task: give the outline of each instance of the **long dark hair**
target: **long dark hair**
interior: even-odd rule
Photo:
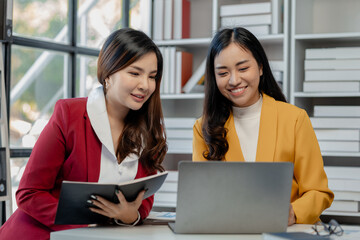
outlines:
[[[209,149],[202,154],[207,160],[224,160],[226,152],[228,151],[229,146],[226,138],[227,134],[227,130],[224,125],[229,117],[232,110],[232,102],[222,95],[219,90],[216,83],[214,67],[214,60],[220,53],[224,49],[232,43],[236,43],[242,48],[246,49],[251,52],[257,62],[258,66],[262,66],[263,75],[260,78],[259,86],[258,88],[260,93],[264,93],[280,101],[287,102],[280,88],[276,82],[271,71],[267,57],[262,46],[256,37],[250,32],[244,28],[238,26],[237,28],[220,30],[214,37],[209,48],[207,58],[205,76],[205,95],[202,125],[202,133],[205,141]]]
[[[155,44],[145,33],[129,28],[123,28],[112,33],[105,41],[99,55],[97,73],[98,80],[104,87],[106,78],[118,71],[125,68],[145,55],[152,52],[156,54],[157,59],[156,90],[138,111],[130,110],[125,119],[125,125],[122,133],[119,137],[119,144],[116,150],[116,155],[120,163],[123,159],[131,153],[134,153],[140,156],[139,160],[148,172],[153,172],[157,170],[162,171],[164,170],[161,164],[167,151],[166,136],[164,132],[164,122],[160,97],[160,84],[163,68],[163,61],[162,56],[158,48]],[[106,94],[105,86],[104,93]]]

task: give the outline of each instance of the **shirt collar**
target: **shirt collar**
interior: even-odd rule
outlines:
[[[91,91],[88,97],[87,104],[86,108],[87,108],[88,115],[92,126],[96,134],[101,142],[108,150],[111,154],[112,153],[116,159],[116,157],[113,144],[109,121],[107,113],[104,93],[103,86],[99,86]]]

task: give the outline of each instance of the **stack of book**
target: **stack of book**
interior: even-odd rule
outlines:
[[[154,0],[153,7],[153,39],[157,40],[185,39],[190,37],[190,0]]]
[[[160,87],[160,94],[179,94],[183,92],[183,88],[192,75],[193,56],[192,53],[180,50],[175,47],[159,47],[160,50],[163,56],[163,75]]]
[[[330,214],[338,212],[358,213],[360,210],[360,167],[354,167],[332,166],[325,166],[324,168],[328,178],[328,182],[329,188],[333,191],[335,196],[332,205],[326,210],[323,212]]]
[[[192,153],[192,146],[193,130],[193,126],[196,120],[195,118],[165,118],[165,122],[166,132],[168,144],[168,151],[172,153]]]
[[[200,64],[196,70],[195,70],[191,76],[185,83],[183,86],[182,91],[185,93],[200,93],[204,92],[205,75],[206,61],[206,57]]]
[[[282,89],[283,81],[284,63],[283,61],[270,60],[269,62],[270,66],[271,69],[274,77],[276,81]]]
[[[168,175],[160,189],[155,193],[154,198],[153,211],[154,209],[157,211],[162,211],[173,210],[173,208],[176,208],[177,196],[178,171],[168,171]]]
[[[305,54],[305,61],[304,65],[305,73],[305,79],[303,87],[303,92],[360,92],[360,47],[339,47],[335,48],[324,48],[306,49]]]
[[[281,4],[276,0],[272,0],[272,4],[270,1],[266,2],[261,2],[238,4],[228,5],[224,5],[220,6],[220,15],[221,27],[231,27],[229,28],[240,26],[245,28],[257,36],[273,34],[277,34],[281,32]]]
[[[314,105],[314,117],[310,118],[318,140],[322,152],[341,152],[360,153],[360,106],[336,106]]]

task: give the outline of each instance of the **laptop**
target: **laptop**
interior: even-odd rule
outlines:
[[[176,216],[175,222],[170,222],[169,227],[176,233],[214,233],[225,234],[279,232],[285,232],[287,228],[293,173],[293,164],[288,162],[199,162],[181,161],[179,164]]]

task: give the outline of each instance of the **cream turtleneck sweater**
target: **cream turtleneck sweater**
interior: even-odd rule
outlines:
[[[236,130],[239,140],[241,148],[245,161],[250,162],[255,162],[256,157],[257,145],[259,133],[260,119],[262,103],[262,97],[261,94],[258,101],[252,105],[248,107],[232,107],[234,118],[234,122]]]

